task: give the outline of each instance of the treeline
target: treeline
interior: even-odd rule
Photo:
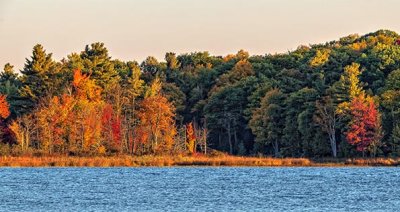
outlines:
[[[129,154],[136,155],[153,154],[206,153],[210,148],[238,155],[269,155],[279,157],[325,157],[400,156],[400,36],[393,31],[382,30],[362,36],[352,35],[323,44],[300,46],[296,50],[283,54],[252,56],[241,49],[237,54],[224,56],[213,56],[206,52],[199,52],[177,55],[171,52],[165,54],[165,61],[160,62],[151,56],[141,63],[134,61],[126,62],[111,58],[103,43],[90,44],[80,53],[72,53],[60,61],[56,61],[38,44],[33,49],[32,56],[26,60],[24,67],[18,75],[10,64],[6,64],[0,76],[0,91],[3,95],[0,102],[2,154],[21,154],[32,152],[49,154],[86,155]]]

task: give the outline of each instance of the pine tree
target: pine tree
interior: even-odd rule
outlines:
[[[47,54],[43,47],[39,43],[33,47],[33,54],[30,59],[26,59],[25,67],[21,70],[22,75],[21,79],[22,83],[22,86],[19,93],[23,100],[24,104],[19,105],[21,109],[20,113],[25,113],[30,111],[35,108],[41,99],[49,95],[51,95],[55,88],[53,85],[54,81],[55,67],[56,69],[55,63],[52,58],[52,53]]]
[[[111,85],[112,85],[120,80],[117,72],[114,67],[114,65],[111,61],[111,57],[108,55],[108,51],[104,44],[98,42],[90,45],[86,45],[85,50],[81,52],[80,58],[84,61],[82,61],[84,68],[82,69],[82,73],[89,74],[92,80],[103,89],[106,94],[107,92]]]

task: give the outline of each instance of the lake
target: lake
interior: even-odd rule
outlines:
[[[0,211],[307,211],[400,211],[400,168],[263,168],[231,167],[173,167],[171,168],[0,168]]]

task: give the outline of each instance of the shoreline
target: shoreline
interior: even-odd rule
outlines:
[[[281,158],[259,157],[217,156],[219,157],[193,156],[131,156],[124,155],[120,156],[97,156],[89,157],[67,156],[41,156],[37,157],[31,156],[0,156],[0,167],[378,167],[395,167],[400,166],[400,158],[322,158],[311,159],[305,158]]]

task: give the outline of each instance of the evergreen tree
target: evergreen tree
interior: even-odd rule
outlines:
[[[20,96],[22,97],[23,103],[18,106],[20,107],[17,111],[17,113],[25,113],[30,111],[34,109],[37,105],[41,99],[47,96],[51,96],[57,88],[54,85],[55,76],[56,72],[56,65],[52,58],[52,53],[47,54],[43,47],[39,43],[33,47],[33,54],[30,59],[26,59],[25,67],[21,70],[22,78],[21,76],[22,86],[19,92]]]
[[[108,89],[115,83],[119,81],[119,77],[117,72],[114,67],[114,65],[111,60],[111,58],[108,54],[108,50],[104,45],[104,43],[97,42],[90,45],[86,45],[85,50],[81,52],[80,56],[82,60],[83,66],[82,72],[90,75],[91,79],[93,79],[97,85],[104,89],[104,91],[106,94]]]

